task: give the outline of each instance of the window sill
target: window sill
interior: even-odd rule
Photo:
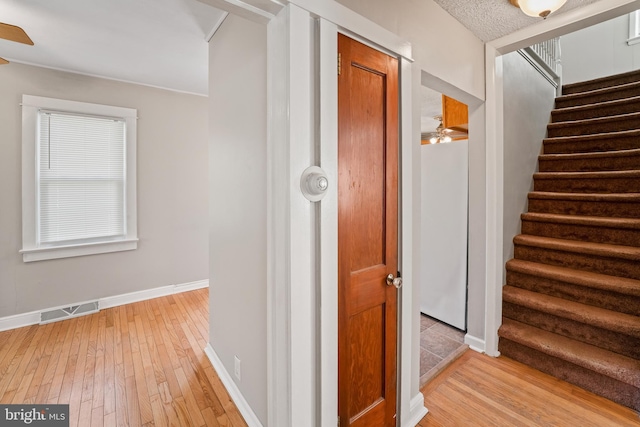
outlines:
[[[630,45],[634,45],[640,43],[640,36],[634,36],[636,37],[629,38],[627,41],[627,45],[632,46]]]
[[[29,262],[72,257],[115,252],[133,250],[137,249],[138,238],[133,239],[129,239],[107,242],[102,242],[63,246],[42,248],[24,249],[20,250],[23,256],[23,262]]]

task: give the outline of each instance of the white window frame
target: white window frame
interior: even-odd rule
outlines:
[[[23,248],[19,251],[23,256],[23,261],[28,262],[131,250],[137,248],[136,154],[137,110],[135,109],[72,101],[28,95],[23,95],[22,100],[22,208]],[[125,145],[126,166],[125,209],[126,232],[123,238],[116,240],[110,238],[89,243],[69,244],[39,246],[37,236],[37,168],[38,114],[40,110],[48,110],[88,115],[116,117],[124,119],[126,128]]]
[[[635,44],[640,43],[640,9],[630,13],[629,16],[629,37],[626,43],[630,46]]]

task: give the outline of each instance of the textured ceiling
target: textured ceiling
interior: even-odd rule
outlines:
[[[36,44],[31,46],[0,39],[0,56],[11,61],[42,66],[62,70],[200,94],[208,94],[208,44],[206,39],[222,18],[223,12],[194,0],[0,0],[0,21],[22,27]]]
[[[424,86],[421,86],[421,133],[431,132],[435,131],[440,122],[440,121],[433,118],[436,116],[442,116],[442,94]]]
[[[508,0],[433,0],[484,42],[491,41],[514,32],[520,29],[538,23],[542,19],[527,16],[517,8],[511,5]],[[552,15],[560,14],[572,9],[594,3],[600,0],[567,0],[566,4]]]

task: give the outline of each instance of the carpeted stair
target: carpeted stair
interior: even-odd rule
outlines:
[[[499,350],[503,354],[640,412],[640,71],[563,86],[563,96],[558,96],[544,142],[544,153],[539,158],[539,172],[534,175],[534,191],[529,194],[529,212],[522,215],[522,233],[514,238],[515,258],[506,263],[506,284],[503,289],[503,323],[499,331]]]

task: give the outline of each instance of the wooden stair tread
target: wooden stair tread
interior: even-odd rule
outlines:
[[[607,217],[597,216],[572,215],[528,212],[521,214],[521,219],[531,221],[553,223],[591,226],[596,227],[623,228],[624,229],[640,229],[640,219],[632,218]]]
[[[617,85],[615,84],[607,86],[607,82],[613,82],[618,81],[625,78],[630,78],[634,81],[640,81],[640,70],[633,70],[628,72],[607,76],[597,78],[589,80],[567,84],[564,84],[562,87],[563,92],[568,94],[572,92],[577,88],[593,85],[603,85],[601,89],[614,87]],[[580,92],[573,92],[576,93],[582,93]]]
[[[506,318],[504,318],[503,323],[499,330],[499,336],[552,356],[616,379],[627,384],[640,388],[640,361],[588,344],[536,328],[532,326]]]
[[[621,121],[631,119],[635,119],[640,118],[640,112],[635,112],[633,113],[619,114],[608,116],[591,118],[587,119],[582,119],[563,121],[551,123],[550,122],[547,126],[548,129],[552,129],[575,126],[584,126],[584,125],[601,123]]]
[[[602,179],[625,178],[640,178],[640,170],[625,170],[619,171],[595,171],[585,172],[579,171],[573,172],[538,172],[533,175],[534,179],[586,179],[593,178]]]
[[[560,298],[507,285],[503,287],[503,300],[517,305],[559,317],[576,321],[585,324],[635,337],[640,338],[640,317],[635,316]]]
[[[588,140],[606,139],[610,139],[618,137],[636,137],[640,136],[640,130],[634,130],[629,130],[619,131],[600,133],[585,135],[578,135],[566,136],[552,137],[544,138],[543,142],[546,144],[560,143],[571,142],[578,142]]]
[[[631,157],[640,156],[640,148],[636,149],[631,149],[611,151],[591,152],[570,153],[550,154],[542,154],[539,156],[539,160],[544,161],[554,161],[573,160],[596,159],[610,158]]]
[[[571,106],[558,108],[552,110],[551,115],[562,113],[578,112],[592,110],[598,110],[604,107],[608,107],[620,105],[630,104],[640,102],[640,96],[634,96],[632,97],[619,99],[575,106]]]
[[[599,256],[607,258],[617,258],[634,261],[640,261],[640,248],[636,247],[601,243],[586,242],[574,240],[569,240],[521,234],[514,237],[514,244],[575,253]]]
[[[611,92],[625,92],[631,89],[635,88],[640,87],[640,81],[635,81],[633,82],[627,83],[589,90],[559,96],[555,99],[559,101],[574,100],[584,98],[592,96],[596,96],[604,94]]]
[[[507,271],[515,272],[543,278],[556,280],[567,283],[608,291],[616,292],[624,295],[640,297],[640,280],[613,276],[587,271],[552,265],[539,263],[520,259],[511,259],[506,264]]]
[[[533,191],[529,193],[528,197],[532,199],[557,200],[587,201],[600,202],[619,202],[636,203],[640,202],[640,193],[574,193],[552,192]]]

